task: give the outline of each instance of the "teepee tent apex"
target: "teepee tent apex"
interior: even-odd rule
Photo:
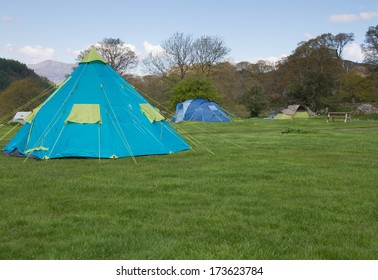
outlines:
[[[104,63],[107,64],[107,62],[105,60],[98,52],[95,48],[92,48],[89,52],[82,60],[80,63],[91,63],[89,62],[99,61]]]

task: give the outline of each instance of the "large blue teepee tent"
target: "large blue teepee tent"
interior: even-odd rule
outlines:
[[[92,49],[67,79],[39,106],[25,119],[26,123],[2,151],[7,155],[25,156],[43,159],[70,157],[112,158],[158,154],[169,154],[191,148],[179,134],[167,123],[162,115],[153,107],[129,84],[115,71],[108,65],[95,49]]]

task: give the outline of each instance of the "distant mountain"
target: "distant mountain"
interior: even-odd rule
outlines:
[[[61,83],[65,80],[66,76],[70,74],[73,70],[73,69],[76,65],[72,63],[72,64],[68,63],[64,63],[51,60],[47,60],[37,64],[29,64],[27,65],[29,68],[34,70],[34,72],[41,76],[45,77],[56,84],[60,84]]]

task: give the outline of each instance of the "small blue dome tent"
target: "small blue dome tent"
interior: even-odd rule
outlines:
[[[218,104],[215,102],[209,101],[199,98],[198,99],[190,100],[180,103],[176,104],[176,111],[175,115],[172,119],[172,123],[173,122],[177,123],[183,121],[191,121],[214,122],[231,122],[231,120]]]
[[[158,154],[170,154],[191,148],[182,137],[167,123],[162,115],[153,107],[129,84],[115,71],[108,65],[95,49],[92,49],[67,79],[39,106],[25,119],[26,123],[3,149],[5,155],[24,156],[42,159],[71,157],[112,158]]]

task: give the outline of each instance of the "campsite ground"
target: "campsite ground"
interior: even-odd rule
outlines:
[[[41,161],[19,158],[0,156],[0,259],[294,259],[378,259],[378,156],[378,120],[356,120],[344,124],[341,119],[329,124],[321,118],[301,121],[282,121],[254,119],[219,124],[187,123],[176,126],[185,134],[192,136],[215,154],[195,145],[193,150],[165,156],[137,157],[137,165],[129,158],[115,160],[71,159]],[[1,137],[10,128],[1,126]],[[0,142],[3,148],[10,136]]]

